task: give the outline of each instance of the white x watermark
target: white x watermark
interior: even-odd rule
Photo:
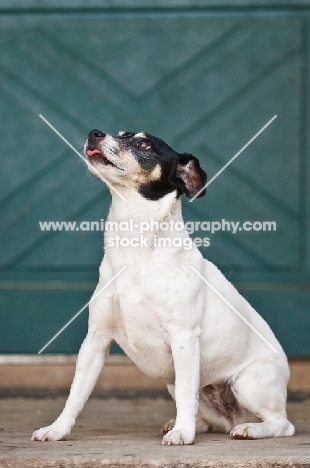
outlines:
[[[218,295],[230,308],[234,313],[238,315],[240,319],[244,321],[264,342],[276,353],[278,353],[278,352],[261,334],[252,324],[245,319],[225,297],[221,295],[214,286],[207,280],[192,266],[190,266],[190,267],[204,282],[207,286],[211,288],[214,293]]]
[[[201,192],[207,187],[231,164],[254,140],[276,119],[277,115],[276,115],[271,119],[237,152],[211,179],[195,196],[191,198],[190,202],[194,201]],[[89,304],[105,290],[124,270],[126,267],[125,265],[111,280],[92,297],[90,301],[81,308],[45,345],[41,349],[37,354],[41,354],[64,330],[87,308]],[[219,293],[195,268],[191,266],[192,270],[232,309],[268,346],[275,352],[277,353],[277,351],[255,328]],[[71,148],[89,167],[90,164],[86,158],[76,150],[60,132],[46,119],[40,114],[40,118]],[[127,201],[119,191],[113,187],[92,165],[91,167],[93,171],[95,171],[99,178],[102,180],[126,202]]]
[[[120,197],[123,201],[127,202],[127,199],[111,184],[99,173],[95,167],[91,165],[85,157],[60,133],[43,115],[39,114],[39,116],[56,134],[74,151],[86,164],[91,170],[95,172],[98,177]]]
[[[121,270],[120,269],[116,275],[115,275],[95,294],[92,297],[72,318],[54,335],[52,339],[51,339],[42,347],[38,353],[39,354],[41,354],[58,336],[76,319],[88,306],[95,299],[114,281],[127,267],[125,265]]]
[[[273,115],[275,116],[267,122],[246,144],[221,168],[211,179],[207,184],[196,193],[195,196],[191,198],[190,202],[194,201],[204,189],[208,187],[229,165],[251,144],[277,117],[277,115]]]

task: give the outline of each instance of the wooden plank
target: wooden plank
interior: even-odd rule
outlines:
[[[42,389],[51,390],[60,389],[65,390],[70,388],[73,379],[75,368],[76,356],[10,356],[6,357],[0,356],[0,389]],[[109,390],[114,389],[118,390],[143,389],[164,389],[165,385],[158,380],[152,379],[141,372],[130,360],[127,356],[110,356],[98,380],[96,387],[97,390]]]
[[[24,355],[8,356],[0,355],[0,390],[11,389],[21,389],[28,390],[32,389],[43,390],[69,390],[74,375],[76,359],[76,355],[66,356],[40,356]],[[142,373],[127,356],[116,355],[110,356],[99,378],[95,390],[161,390],[165,389],[165,385],[160,381],[149,377]],[[291,391],[310,391],[310,360],[292,359],[290,362],[291,376],[288,388]]]
[[[291,375],[289,385],[289,390],[294,391],[310,391],[310,360],[289,359]]]

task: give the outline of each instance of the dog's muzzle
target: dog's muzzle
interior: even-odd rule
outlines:
[[[89,161],[91,164],[98,163],[105,166],[117,167],[110,159],[105,153],[107,152],[103,150],[102,143],[106,136],[106,134],[96,129],[92,129],[89,133],[85,151]],[[107,153],[109,154],[109,150]]]
[[[88,137],[86,151],[87,156],[91,158],[92,157],[96,155],[102,155],[102,152],[100,148],[100,143],[105,137],[105,133],[102,132],[96,129],[94,129],[89,132]]]

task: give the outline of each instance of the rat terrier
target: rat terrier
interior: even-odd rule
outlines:
[[[111,342],[116,341],[143,373],[164,381],[176,403],[176,418],[167,422],[163,428],[163,445],[193,444],[196,432],[219,431],[229,432],[233,438],[252,439],[294,435],[294,427],[288,420],[286,414],[286,390],[289,374],[287,358],[269,326],[215,266],[204,258],[193,243],[191,250],[173,243],[165,247],[156,245],[154,240],[163,237],[189,239],[186,229],[163,231],[159,226],[165,221],[183,222],[181,205],[183,193],[188,197],[205,195],[206,174],[202,169],[197,158],[189,154],[179,154],[158,138],[144,133],[120,132],[116,137],[92,129],[84,147],[91,170],[105,179],[113,189],[108,221],[112,222],[112,229],[105,232],[105,254],[100,267],[100,278],[89,308],[89,329],[79,353],[70,394],[63,411],[53,424],[35,431],[31,440],[52,441],[64,439],[70,432],[77,417],[91,393],[109,353]],[[151,220],[158,221],[158,229],[146,233],[147,243],[133,247],[113,244],[116,234],[131,239],[140,235],[138,223]],[[271,348],[236,315],[222,298],[230,304],[270,343]],[[114,229],[113,224],[133,219],[133,230],[125,232]],[[123,267],[127,268],[99,294],[101,290]],[[213,286],[205,285],[197,273]]]

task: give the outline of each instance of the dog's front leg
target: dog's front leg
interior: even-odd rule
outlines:
[[[34,432],[31,439],[33,441],[50,441],[63,440],[71,431],[76,419],[83,407],[95,385],[109,351],[111,342],[110,338],[97,330],[89,330],[79,352],[77,361],[75,374],[68,399],[65,406],[64,410],[52,425],[40,429]]]
[[[200,363],[199,336],[200,332],[196,330],[174,330],[171,340],[171,346],[174,364],[175,376],[175,397],[177,413],[174,428],[167,433],[163,439],[163,445],[176,445],[191,444],[194,442],[196,425],[196,417],[198,410],[198,402]]]

